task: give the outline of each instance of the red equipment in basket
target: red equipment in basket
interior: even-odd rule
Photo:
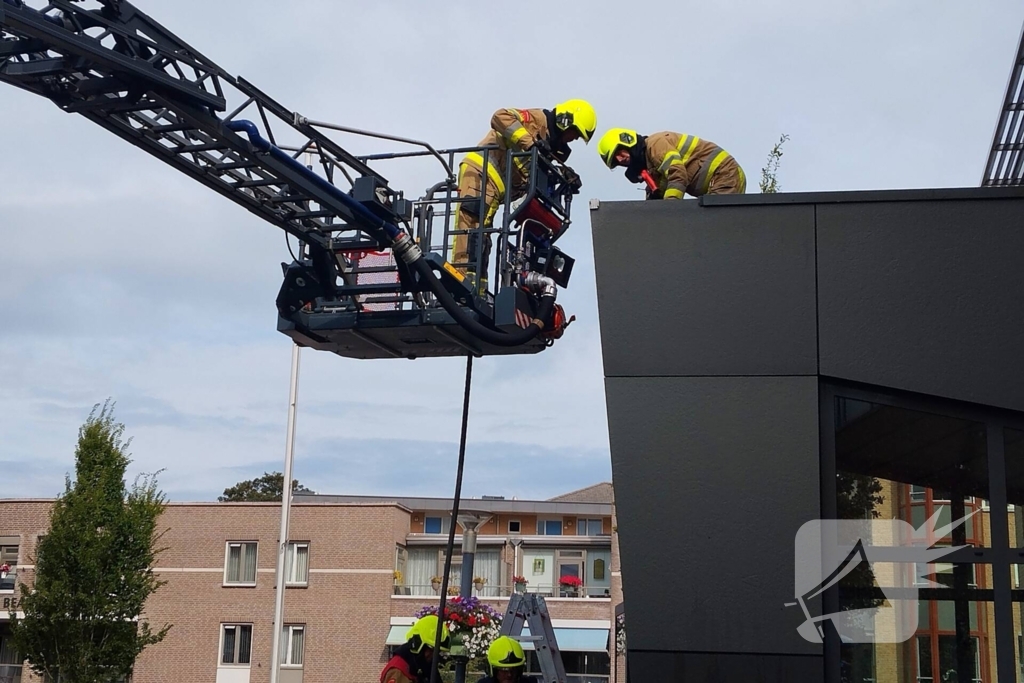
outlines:
[[[538,199],[534,198],[523,208],[517,219],[535,236],[555,240],[559,237],[564,229],[564,225],[557,215],[545,207]],[[538,223],[548,230],[549,234],[543,234],[538,227]]]
[[[575,320],[575,314],[567,319],[563,307],[559,304],[555,304],[552,314],[552,323],[551,327],[542,332],[542,336],[548,339],[557,339],[561,338],[564,332],[565,328]]]

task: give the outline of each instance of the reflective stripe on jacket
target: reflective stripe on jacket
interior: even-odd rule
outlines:
[[[498,150],[489,150],[487,154],[488,178],[499,187],[500,194],[504,195],[506,171],[505,164],[507,150],[527,151],[537,139],[548,139],[548,129],[547,116],[543,108],[525,109],[506,108],[497,110],[492,116],[491,129],[479,143],[479,147],[497,145]],[[516,159],[517,168],[512,174],[512,183],[515,187],[526,183],[527,178],[523,168],[526,159]],[[463,161],[483,168],[483,155],[478,153],[469,153]]]
[[[732,157],[727,152],[712,142],[690,135],[671,132],[658,132],[646,137],[647,160],[647,169],[663,191],[664,199],[682,199],[687,192],[694,196],[699,196],[707,193],[712,177],[721,164]]]

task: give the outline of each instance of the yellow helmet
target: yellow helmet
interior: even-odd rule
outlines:
[[[587,145],[596,131],[596,114],[589,102],[579,99],[571,99],[555,106],[554,113],[555,125],[560,131],[565,131],[572,127],[577,129]]]
[[[489,665],[493,668],[513,668],[525,665],[526,659],[524,651],[520,643],[507,636],[500,636],[493,641],[489,647],[487,653],[487,658]]]
[[[442,624],[442,639],[439,649],[436,645],[438,619],[436,615],[426,615],[417,620],[406,634],[406,639],[410,643],[412,652],[417,653],[421,652],[424,646],[447,652],[450,648],[450,635],[447,624]]]
[[[639,137],[637,131],[623,128],[612,128],[602,135],[598,143],[597,150],[598,153],[608,168],[614,168],[616,164],[614,157],[620,148],[624,148],[628,149],[634,147],[637,143]]]

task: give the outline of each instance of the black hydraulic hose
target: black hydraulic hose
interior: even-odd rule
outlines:
[[[435,642],[439,644],[442,640],[443,626],[447,620],[447,613],[446,609],[448,581],[454,548],[454,538],[459,512],[464,466],[469,411],[473,358],[470,353],[467,358],[461,433],[452,514],[449,533],[446,546],[446,554],[442,579],[440,605],[437,613],[438,619]],[[430,683],[439,683],[438,670],[440,655],[439,648],[435,648],[431,663]]]
[[[458,324],[475,336],[486,342],[499,346],[519,346],[531,340],[541,332],[544,325],[544,321],[550,317],[555,303],[555,297],[553,293],[542,296],[537,316],[528,327],[518,332],[509,333],[493,330],[482,325],[472,318],[454,299],[438,279],[425,259],[421,258],[411,264],[421,275],[444,309],[455,319]]]

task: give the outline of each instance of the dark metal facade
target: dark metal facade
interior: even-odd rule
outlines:
[[[610,435],[628,634],[630,680],[763,681],[852,680],[849,667],[868,667],[832,638],[814,645],[795,631],[804,615],[783,605],[794,600],[794,539],[801,524],[837,515],[837,477],[876,476],[904,497],[917,485],[998,501],[1013,503],[1024,466],[1011,460],[1001,431],[1024,421],[1024,351],[1024,279],[1018,256],[1024,246],[1024,188],[705,197],[695,202],[601,202],[592,214]],[[998,680],[1016,680],[1008,600],[1024,600],[1001,578],[958,602],[942,592],[929,597],[957,607],[957,619],[969,613],[963,605],[984,604],[997,627],[985,643],[999,660]],[[982,554],[958,557],[956,577],[974,562],[1003,577],[1018,550],[995,542],[1007,537],[1006,516],[994,516]],[[938,664],[966,667],[965,637]],[[868,440],[879,445],[890,458],[870,459],[854,446]],[[820,610],[833,612],[841,596],[827,592]],[[898,426],[904,439],[886,441],[877,435]],[[945,648],[948,636],[932,635],[934,643]],[[849,406],[870,405],[866,418]],[[994,665],[982,679],[996,681]]]

